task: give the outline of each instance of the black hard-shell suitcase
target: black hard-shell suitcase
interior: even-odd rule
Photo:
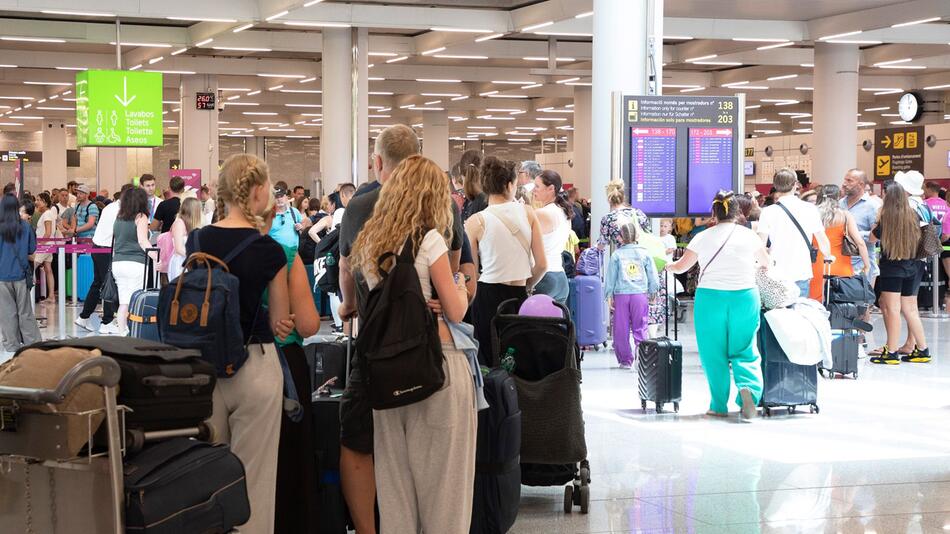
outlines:
[[[484,377],[484,393],[490,408],[479,411],[478,418],[474,496],[470,534],[503,534],[511,528],[518,514],[522,473],[520,463],[521,435],[522,424],[515,381],[504,369],[496,368]]]
[[[679,403],[682,399],[682,368],[683,352],[682,345],[678,340],[678,321],[674,320],[674,337],[669,339],[670,306],[666,306],[665,335],[659,338],[645,340],[639,344],[637,361],[638,377],[638,387],[642,410],[646,410],[648,400],[655,403],[657,413],[662,413],[665,403],[672,402],[675,412],[679,412]],[[673,309],[678,308],[678,301],[673,297]]]
[[[340,444],[341,428],[340,413],[341,397],[349,376],[353,345],[352,338],[348,337],[346,341],[341,343],[334,342],[313,344],[304,348],[314,376],[313,387],[316,388],[312,398],[313,435],[316,475],[313,499],[316,504],[318,521],[316,534],[346,534],[348,528],[353,528],[342,490],[340,474]],[[339,377],[331,384],[326,384],[332,377]]]
[[[790,413],[798,406],[808,405],[813,413],[819,413],[817,401],[817,365],[798,365],[790,362],[762,313],[757,341],[762,360],[763,380],[763,391],[760,403],[766,416],[770,416],[772,408],[787,407]]]
[[[84,338],[46,341],[33,346],[45,349],[60,347],[97,348],[106,356],[113,358],[120,365],[121,373],[117,402],[132,409],[125,416],[125,425],[128,430],[153,431],[197,427],[211,416],[213,405],[212,397],[216,381],[214,365],[202,359],[198,350],[183,349],[152,341],[129,337],[105,336],[90,336]]]
[[[823,376],[833,378],[837,375],[845,376],[850,375],[856,379],[858,375],[858,360],[861,332],[870,332],[873,326],[863,320],[869,304],[865,302],[844,302],[840,295],[834,294],[834,288],[838,283],[838,279],[830,275],[830,267],[827,266],[825,276],[824,303],[830,314],[830,322],[832,330],[832,369],[826,369],[820,363],[818,372]]]
[[[304,346],[304,352],[312,373],[312,383],[315,390],[332,379],[336,379],[331,387],[342,390],[345,384],[346,378],[345,373],[347,369],[346,365],[347,349],[346,342],[340,341],[326,341],[315,343]]]
[[[244,467],[241,462],[226,445],[215,445],[187,438],[176,438],[148,446],[139,453],[128,458],[124,467],[124,482],[126,498],[126,533],[131,534],[223,534],[250,520],[250,511]]]

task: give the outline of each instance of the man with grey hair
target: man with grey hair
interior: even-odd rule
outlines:
[[[845,196],[840,201],[840,207],[849,211],[854,218],[860,234],[867,244],[868,255],[870,264],[868,272],[869,280],[872,286],[878,274],[879,270],[875,256],[875,248],[870,242],[870,233],[877,221],[879,206],[875,204],[866,190],[871,182],[865,172],[857,168],[848,170],[842,182],[842,190]],[[852,265],[855,272],[861,272],[864,267],[861,256],[852,256]]]
[[[801,295],[807,297],[813,272],[812,265],[816,257],[811,244],[814,238],[826,260],[834,260],[827,237],[816,206],[800,199],[795,194],[800,187],[796,172],[788,168],[782,168],[773,176],[773,185],[776,197],[776,203],[763,209],[761,213],[757,231],[769,250],[774,264],[771,271],[775,278],[795,283],[799,287]]]
[[[542,173],[542,166],[536,161],[531,160],[523,161],[520,165],[517,174],[517,179],[518,193],[515,195],[529,205],[531,202],[535,178]]]

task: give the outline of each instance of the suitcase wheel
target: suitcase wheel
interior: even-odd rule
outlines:
[[[656,412],[657,414],[661,414],[663,412],[663,408],[664,404],[662,403],[657,402],[656,405]]]
[[[641,403],[642,411],[644,411],[645,412],[647,408],[647,401],[642,399],[641,398]]]
[[[589,512],[590,496],[590,490],[589,486],[581,486],[580,491],[580,510],[582,514],[586,514]]]
[[[572,513],[573,509],[574,501],[574,491],[573,484],[568,484],[570,485],[565,486],[564,497],[564,513],[568,514]]]
[[[787,410],[788,414],[791,415],[796,413],[796,406],[789,406]]]
[[[820,413],[820,410],[817,404],[814,404],[809,407],[810,409],[810,413],[816,414]]]
[[[765,416],[770,418],[771,416],[771,408],[767,406],[766,405],[763,409]]]

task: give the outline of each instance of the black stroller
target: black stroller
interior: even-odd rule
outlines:
[[[510,371],[516,383],[520,408],[522,412],[522,435],[521,456],[522,484],[530,486],[553,486],[565,484],[564,513],[571,513],[576,505],[583,514],[589,511],[589,493],[590,474],[581,403],[581,377],[575,333],[569,310],[562,304],[563,318],[536,317],[517,315],[523,299],[512,299],[502,303],[492,323],[493,367],[502,366],[509,357],[515,366]]]

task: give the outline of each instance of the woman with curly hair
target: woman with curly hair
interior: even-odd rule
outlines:
[[[373,411],[375,474],[382,532],[469,533],[473,496],[476,425],[475,394],[470,365],[464,353],[457,349],[445,321],[456,323],[462,320],[468,303],[464,278],[452,269],[449,258],[449,247],[453,233],[453,209],[449,183],[443,172],[432,160],[416,155],[403,160],[383,185],[373,214],[357,237],[349,257],[354,275],[370,289],[378,285],[382,277],[394,264],[392,257],[378,266],[379,258],[390,253],[399,254],[406,245],[413,246],[415,267],[424,297],[440,311],[432,328],[437,328],[442,345],[445,386],[424,400],[401,407]]]

